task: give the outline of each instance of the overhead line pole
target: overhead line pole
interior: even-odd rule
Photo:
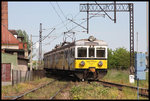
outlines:
[[[89,32],[89,3],[87,3],[87,35]]]
[[[40,35],[39,40],[39,62],[41,65],[41,59],[42,61],[41,57],[42,59],[42,23],[40,23],[40,26],[39,37]]]
[[[133,3],[115,3],[117,2],[111,3],[103,3],[99,4],[95,1],[97,3],[88,3],[88,9],[87,7],[87,3],[84,4],[80,4],[80,12],[88,12],[86,11],[93,12],[104,12],[110,19],[114,21],[115,24],[116,20],[115,18],[113,19],[106,13],[108,12],[129,12],[129,16],[130,32],[130,75],[134,75],[135,70],[134,67],[134,9],[133,11],[134,7]],[[116,14],[114,13],[114,17],[116,17]]]
[[[149,3],[147,1],[147,5],[146,9],[147,7],[146,11],[147,10],[146,14],[147,14],[146,18],[147,26],[147,67],[149,67]]]
[[[137,53],[138,51],[138,32],[136,33],[137,35]]]
[[[132,3],[130,4],[129,5],[129,13],[130,23],[129,21],[130,25],[130,75],[134,75],[135,74],[134,61],[134,11],[133,13],[134,9],[133,11],[134,7]]]
[[[116,1],[114,1],[114,23],[116,23]]]

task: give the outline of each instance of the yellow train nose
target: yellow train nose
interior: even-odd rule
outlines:
[[[99,59],[91,60],[85,60],[87,59],[83,60],[84,59],[81,60],[77,59],[79,60],[75,60],[75,69],[86,69],[90,70],[88,69],[93,67],[94,68],[95,66],[95,69],[102,69],[107,69],[107,60],[97,60]],[[94,69],[92,70],[93,72],[94,70]]]

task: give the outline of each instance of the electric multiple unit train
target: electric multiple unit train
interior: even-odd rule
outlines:
[[[70,43],[68,42],[64,42],[64,43],[60,45],[56,45],[56,46],[53,50],[48,52],[44,54],[44,69],[48,71],[55,72],[62,72],[65,74],[71,74],[75,76],[81,80],[88,79],[100,79],[106,75],[107,73],[107,44],[105,41],[96,39],[92,36],[91,36],[87,39],[83,39],[75,41]]]

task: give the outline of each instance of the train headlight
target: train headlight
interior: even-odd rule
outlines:
[[[83,62],[82,60],[80,63],[81,66],[84,66],[85,64],[84,60]]]
[[[103,62],[101,61],[99,61],[98,66],[102,66],[103,64]]]

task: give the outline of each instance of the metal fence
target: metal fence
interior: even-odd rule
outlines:
[[[28,81],[32,81],[36,79],[39,79],[45,77],[45,71],[41,70],[27,71],[16,70],[12,70],[12,85],[19,83]]]

